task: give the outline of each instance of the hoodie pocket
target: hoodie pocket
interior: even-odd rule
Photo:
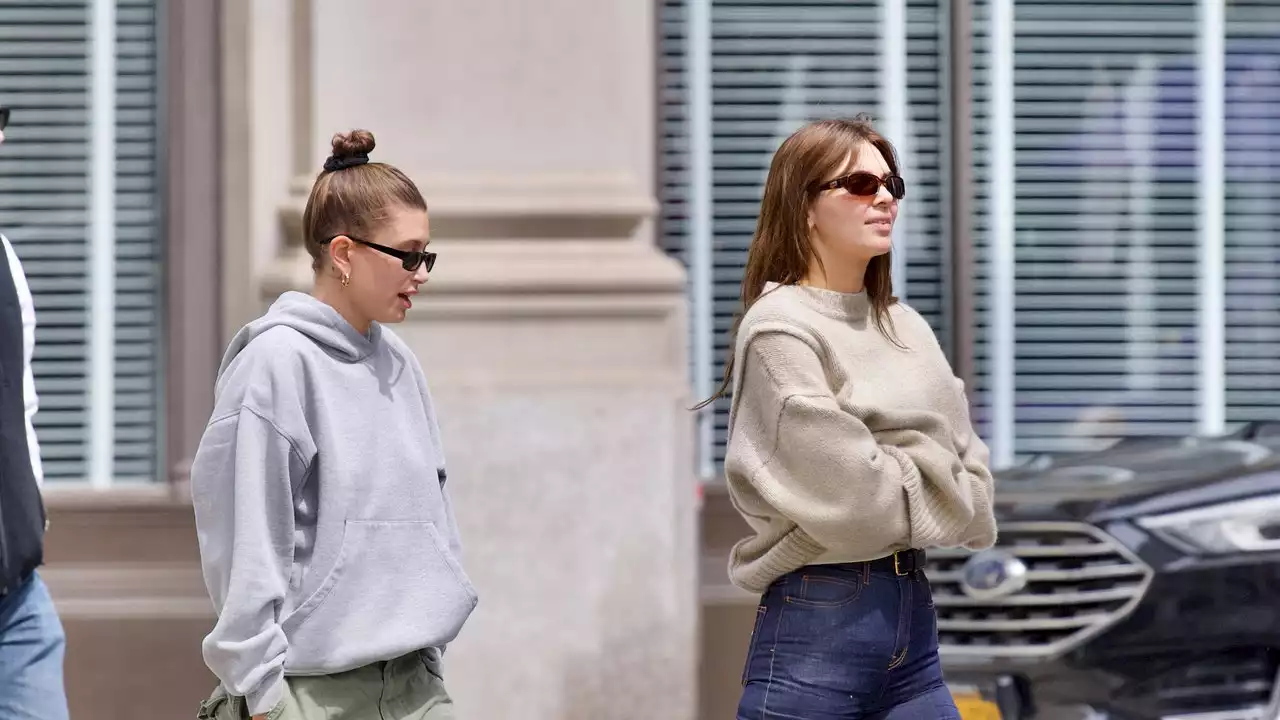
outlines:
[[[289,642],[286,667],[297,674],[330,673],[396,657],[426,647],[442,645],[454,639],[477,602],[475,590],[433,523],[416,521],[347,521],[338,559],[318,589],[281,623]]]

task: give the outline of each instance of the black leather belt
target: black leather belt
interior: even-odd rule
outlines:
[[[918,571],[923,571],[926,566],[926,555],[923,550],[911,549],[896,552],[892,555],[873,560],[869,562],[871,570],[890,573],[900,576],[905,576]]]

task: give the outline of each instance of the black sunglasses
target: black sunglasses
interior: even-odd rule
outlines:
[[[905,197],[905,181],[900,176],[892,175],[881,178],[871,173],[863,172],[854,172],[819,185],[815,187],[815,193],[830,189],[841,188],[845,189],[849,194],[863,197],[876,195],[882,185],[886,188],[893,197],[900,200]]]
[[[338,237],[347,237],[352,241],[393,257],[400,259],[403,269],[410,272],[418,270],[421,266],[425,265],[428,272],[432,271],[437,257],[436,253],[423,250],[419,251],[408,251],[396,249],[367,241],[344,234],[325,240],[323,244],[329,243]]]
[[[0,131],[2,131],[6,128],[10,118],[11,110],[9,107],[0,106]]]

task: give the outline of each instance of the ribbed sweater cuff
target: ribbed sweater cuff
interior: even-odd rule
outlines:
[[[986,549],[996,543],[997,531],[994,521],[993,512],[992,488],[983,483],[976,483],[974,489],[974,518],[966,530],[966,535],[963,540],[965,547],[974,550]]]
[[[962,536],[972,518],[958,516],[946,497],[938,493],[928,493],[917,466],[901,449],[890,446],[881,446],[884,451],[892,455],[902,467],[906,495],[911,547],[920,549],[949,544]]]

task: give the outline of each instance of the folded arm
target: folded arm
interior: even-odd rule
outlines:
[[[959,429],[959,435],[956,444],[963,466],[973,479],[975,516],[959,540],[959,544],[970,549],[979,550],[988,548],[995,544],[997,537],[997,528],[993,507],[995,484],[990,467],[990,452],[988,447],[973,428],[967,411],[968,405],[963,382],[957,378],[956,385],[965,414],[963,427]]]
[[[973,507],[963,490],[966,473],[946,433],[936,434],[918,429],[896,430],[892,436],[877,437],[854,409],[846,407],[832,394],[818,352],[808,341],[792,333],[767,331],[756,336],[745,349],[743,375],[735,402],[734,451],[726,461],[727,469],[746,478],[761,496],[820,545],[830,550],[858,556],[900,543],[920,547],[960,534],[973,519]]]
[[[865,418],[880,439],[888,445],[897,446],[915,462],[928,462],[927,458],[912,441],[910,431],[918,431],[950,447],[959,460],[961,472],[957,474],[954,488],[942,484],[932,489],[964,503],[973,510],[972,519],[960,532],[920,538],[920,547],[939,546],[960,546],[977,550],[992,546],[996,540],[996,524],[993,511],[994,481],[989,466],[990,452],[973,427],[963,381],[951,374],[950,366],[945,353],[929,328],[928,336],[932,341],[932,351],[939,366],[947,369],[952,385],[953,397],[938,406],[953,408],[948,415],[926,412],[896,413],[892,416],[866,414]],[[927,322],[913,313],[912,318],[927,329]],[[889,430],[906,431],[895,437]]]

